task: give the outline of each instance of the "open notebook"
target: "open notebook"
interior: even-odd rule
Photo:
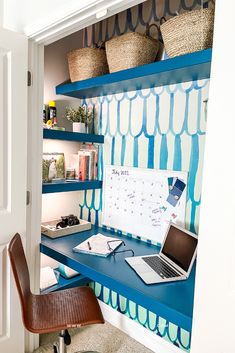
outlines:
[[[89,238],[85,241],[73,248],[74,253],[75,252],[79,252],[94,255],[105,257],[106,257],[113,252],[116,248],[122,244],[122,241],[116,238],[104,236],[103,234],[99,233],[96,235],[94,235]]]

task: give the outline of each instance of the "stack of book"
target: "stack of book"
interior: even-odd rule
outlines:
[[[88,146],[88,148],[85,148],[78,151],[78,163],[79,171],[78,176],[80,181],[89,180],[95,180],[97,179],[98,165],[98,149],[93,146]]]

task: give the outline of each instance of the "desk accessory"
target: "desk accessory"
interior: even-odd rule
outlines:
[[[104,169],[103,194],[103,202],[102,223],[108,227],[117,229],[161,243],[165,235],[169,222],[173,222],[184,227],[185,220],[185,216],[187,189],[187,172],[160,170],[155,170],[140,168],[113,166],[106,165]]]
[[[197,246],[197,235],[185,229],[170,223],[160,251],[158,254],[142,256],[130,257],[125,259],[126,261],[135,271],[146,284],[152,284],[175,281],[186,280],[189,276],[196,256]]]
[[[57,226],[63,222],[63,219],[55,219],[57,220],[46,221],[48,222],[43,222],[41,225],[41,233],[45,235],[52,238],[56,238],[64,236],[75,233],[82,232],[86,230],[90,230],[91,228],[91,223],[87,221],[80,219],[79,220],[79,224],[71,225],[69,225],[69,224],[64,227],[55,227]],[[67,217],[62,217],[62,218],[66,218]]]
[[[102,257],[106,257],[115,251],[123,242],[124,241],[115,238],[104,236],[103,234],[99,233],[97,234],[92,236],[85,241],[73,248],[74,253],[75,252],[79,252],[87,254],[100,256]],[[112,247],[110,247],[109,242],[111,242],[112,240]]]

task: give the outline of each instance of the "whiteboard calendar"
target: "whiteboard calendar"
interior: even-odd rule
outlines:
[[[117,229],[161,243],[165,235],[168,225],[170,221],[180,225],[184,227],[185,219],[186,202],[187,192],[187,173],[185,172],[147,169],[115,166],[105,166],[104,170],[103,193],[103,201],[102,224]]]

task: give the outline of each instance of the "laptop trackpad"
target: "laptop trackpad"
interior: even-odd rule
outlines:
[[[135,270],[140,273],[143,273],[152,272],[152,271],[148,265],[144,263],[139,264],[141,263],[132,265]]]

